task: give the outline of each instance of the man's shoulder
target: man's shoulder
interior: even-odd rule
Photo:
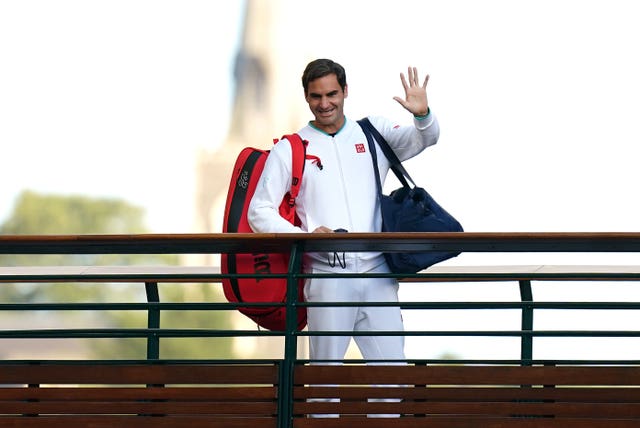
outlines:
[[[270,151],[271,154],[281,159],[290,159],[292,151],[291,143],[285,134],[280,139],[276,140],[273,146]]]

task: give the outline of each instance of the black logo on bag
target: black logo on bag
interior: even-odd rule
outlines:
[[[245,170],[242,170],[239,175],[237,182],[237,186],[245,190],[248,188],[249,182],[249,171]]]
[[[256,275],[260,274],[262,275],[271,273],[271,267],[269,261],[269,254],[264,254],[254,253],[254,272]],[[260,282],[260,278],[256,277],[256,282]]]

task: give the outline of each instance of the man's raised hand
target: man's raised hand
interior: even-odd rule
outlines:
[[[421,86],[418,77],[418,72],[416,67],[408,67],[408,82],[404,74],[400,73],[401,80],[405,93],[405,100],[397,96],[393,98],[407,110],[416,116],[425,116],[428,112],[428,103],[426,89],[427,84],[429,79],[429,75],[426,76],[422,85]]]

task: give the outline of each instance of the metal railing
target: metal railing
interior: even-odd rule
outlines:
[[[293,365],[309,361],[300,359],[297,353],[299,338],[315,334],[330,334],[326,332],[298,331],[296,327],[297,307],[321,304],[296,301],[298,279],[316,276],[362,276],[366,274],[301,274],[302,256],[304,252],[363,251],[458,251],[465,253],[640,253],[640,233],[466,233],[350,234],[215,234],[147,235],[17,236],[0,236],[0,254],[215,254],[257,252],[263,253],[286,252],[291,254],[289,272],[270,276],[288,279],[287,327],[284,331],[188,329],[168,329],[161,326],[161,313],[168,310],[225,310],[249,305],[220,302],[194,302],[162,303],[159,298],[158,283],[178,281],[219,282],[226,276],[211,267],[174,267],[90,269],[22,266],[0,267],[0,282],[20,283],[74,281],[92,282],[111,281],[144,282],[147,303],[0,303],[0,311],[27,313],[38,310],[142,310],[147,312],[147,328],[107,329],[85,328],[63,329],[0,329],[0,339],[17,338],[38,340],[48,338],[144,338],[147,342],[147,360],[160,360],[160,342],[166,337],[217,337],[272,336],[284,338],[284,351],[280,398],[285,414],[292,394]],[[636,347],[640,328],[609,330],[540,330],[534,328],[534,313],[541,310],[613,310],[640,311],[640,303],[636,301],[582,301],[574,302],[534,301],[531,282],[540,281],[640,281],[640,264],[636,266],[610,266],[606,268],[595,266],[502,269],[438,267],[412,275],[373,274],[369,276],[392,276],[411,283],[428,282],[474,282],[517,281],[520,301],[502,302],[399,302],[402,310],[501,310],[508,309],[520,311],[521,326],[520,330],[465,330],[393,331],[362,333],[379,335],[400,334],[407,336],[511,337],[520,339],[520,358],[496,361],[460,359],[456,363],[562,364],[567,363],[640,365],[640,360],[631,358],[539,361],[534,358],[534,339],[539,338],[603,338],[626,338]],[[445,362],[437,359],[413,360],[422,364]],[[354,332],[330,332],[331,335],[352,335]],[[334,302],[321,305],[358,305]],[[381,302],[366,305],[391,305]]]
[[[97,235],[70,236],[0,236],[0,254],[213,254],[241,252],[291,252],[290,272],[271,276],[287,277],[290,283],[287,310],[294,315],[298,306],[331,305],[295,301],[298,279],[316,276],[357,276],[361,274],[301,274],[302,254],[306,251],[441,251],[527,253],[543,252],[552,253],[634,253],[640,251],[640,233],[477,233],[446,234],[441,233],[389,234],[375,234],[316,235],[300,234]],[[281,332],[249,331],[178,330],[161,328],[160,322],[162,310],[213,310],[234,308],[234,304],[209,302],[185,303],[164,303],[159,301],[158,282],[185,281],[220,282],[224,276],[213,268],[192,269],[168,267],[143,270],[57,270],[53,267],[22,267],[1,267],[0,281],[9,282],[83,281],[88,282],[111,281],[144,281],[147,303],[58,303],[0,304],[1,311],[68,310],[146,310],[148,315],[147,329],[4,330],[0,332],[0,338],[105,337],[141,337],[147,339],[147,359],[159,359],[159,341],[164,337],[202,337],[256,335],[282,336],[285,340],[284,360],[296,360],[297,338],[323,332],[296,331],[296,316],[289,316],[287,329]],[[411,282],[429,281],[518,281],[520,302],[399,302],[402,310],[425,309],[516,309],[521,311],[521,330],[514,331],[403,331],[404,336],[468,336],[519,337],[521,341],[520,364],[530,364],[533,358],[533,339],[537,337],[638,337],[638,331],[538,331],[533,328],[534,311],[545,309],[596,309],[639,310],[638,302],[536,302],[533,298],[531,281],[632,281],[640,278],[638,269],[611,266],[598,272],[583,265],[581,269],[521,271],[513,270],[487,272],[480,267],[462,269],[432,269],[412,275],[377,274],[373,276],[395,276]],[[398,334],[398,332],[374,332],[373,334]],[[331,332],[335,334],[351,335],[351,332]]]

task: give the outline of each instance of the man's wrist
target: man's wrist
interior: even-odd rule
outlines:
[[[430,108],[428,107],[426,114],[422,115],[415,115],[414,113],[414,118],[418,120],[422,120],[427,118],[429,116],[430,112]]]

